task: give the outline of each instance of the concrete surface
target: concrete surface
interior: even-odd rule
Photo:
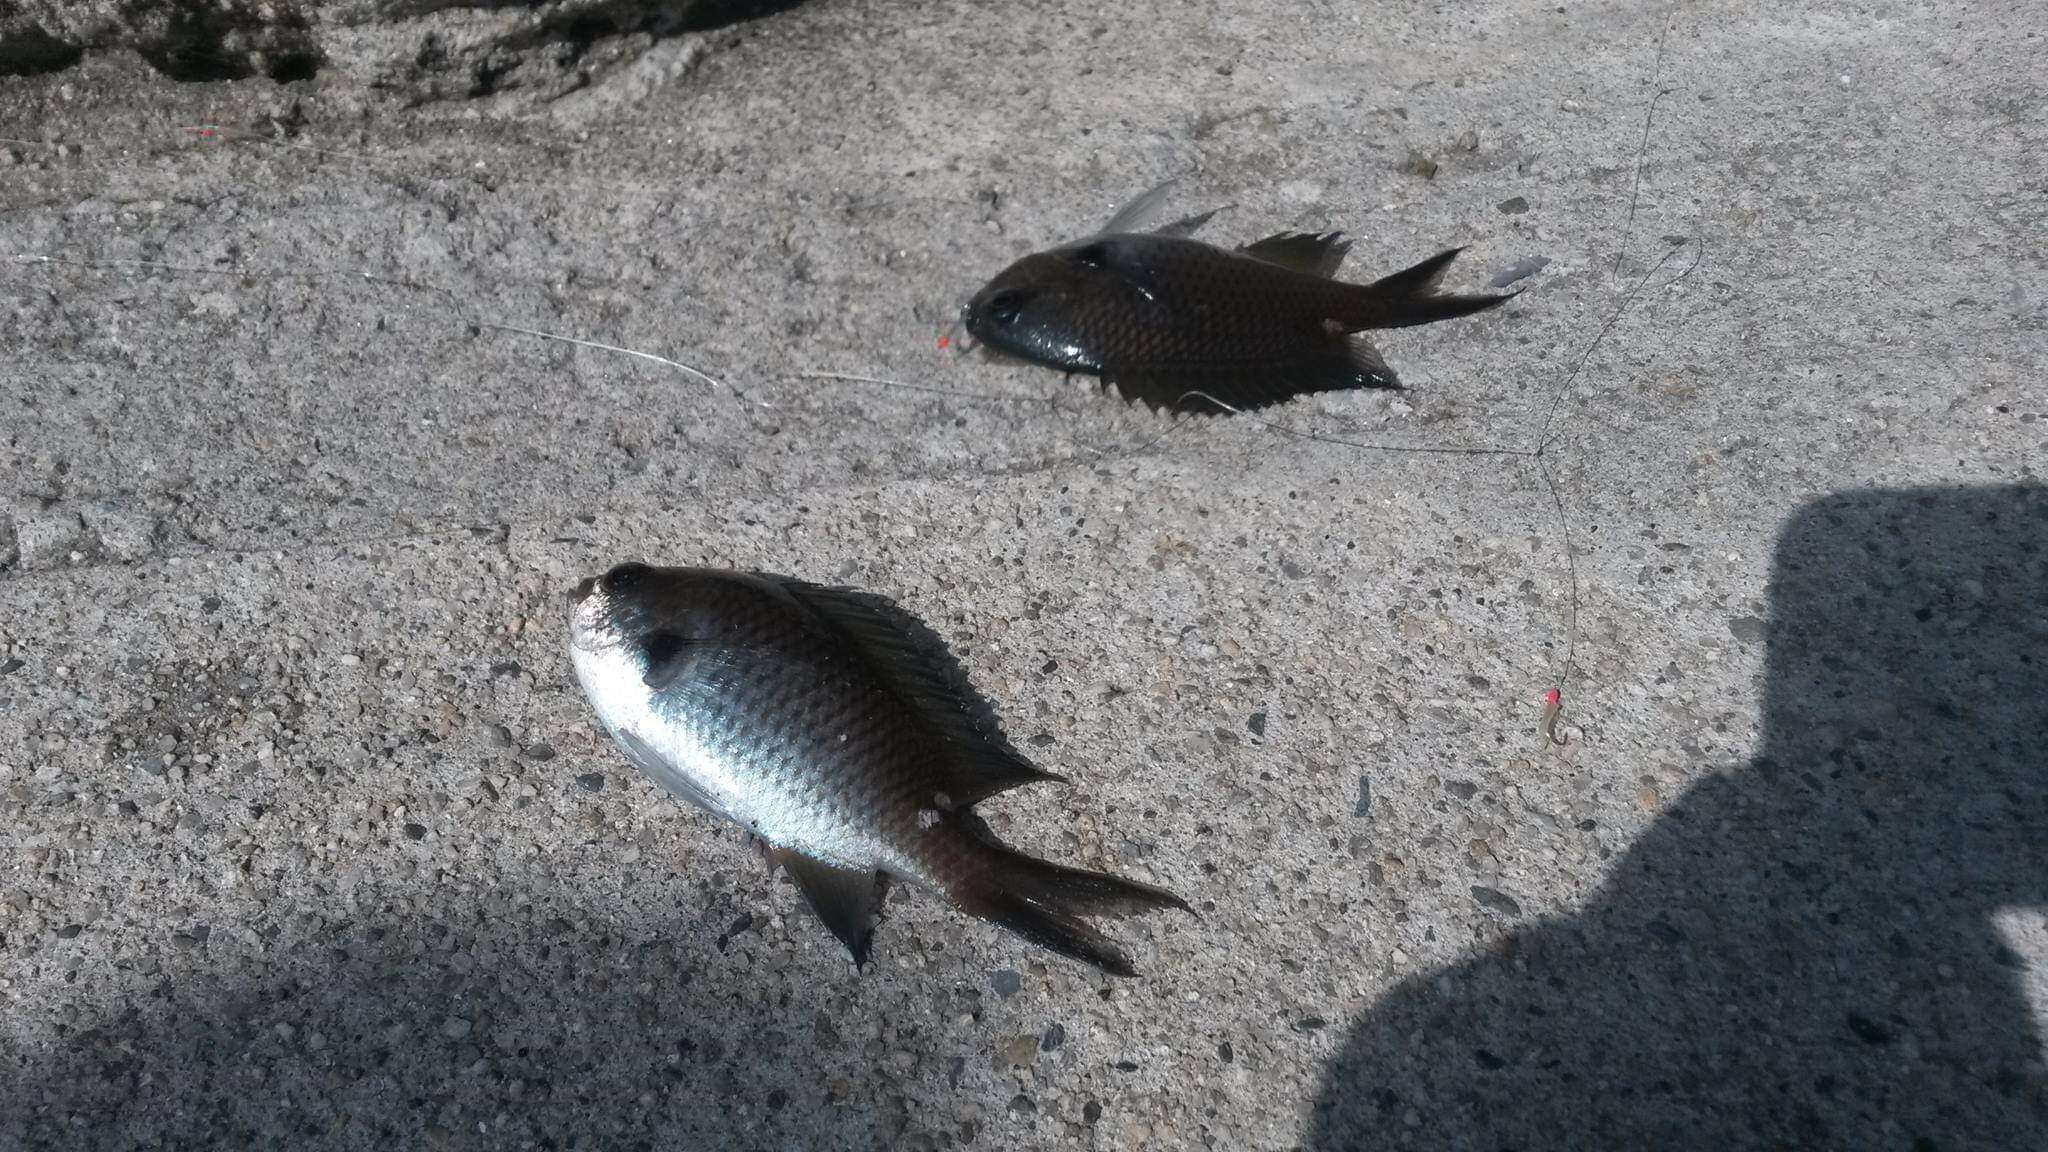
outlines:
[[[597,41],[614,62],[584,85],[424,103],[335,63],[307,80],[180,84],[120,51],[0,85],[0,565],[0,1147],[1223,1148],[1715,1146],[2003,1147],[2048,1125],[2048,909],[2040,675],[2048,123],[2038,4],[1604,5],[895,4],[822,2],[703,35]],[[1022,845],[1170,885],[1204,915],[1122,924],[1145,976],[1112,983],[908,893],[895,896],[865,976],[740,839],[658,795],[601,740],[566,671],[560,592],[624,557],[759,567],[888,593],[947,637],[1020,746],[1075,782],[991,802],[991,823]],[[1176,172],[1219,240],[1325,226],[1356,232],[1359,277],[1462,243],[1461,285],[1547,258],[1510,308],[1384,341],[1412,392],[1297,402],[1275,419],[1351,441],[1532,445],[1547,418],[1582,591],[1564,749],[1541,742],[1537,700],[1564,662],[1570,586],[1558,516],[1532,459],[1374,453],[1225,420],[1173,424],[1045,372],[936,353],[950,310],[1007,259],[1086,229],[1126,197]],[[529,327],[677,358],[737,387],[715,390],[661,365],[487,326]],[[956,395],[801,378],[816,369],[885,375]]]

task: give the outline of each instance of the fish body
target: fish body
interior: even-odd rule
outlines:
[[[1399,388],[1399,380],[1361,331],[1430,323],[1493,308],[1512,295],[1456,295],[1437,292],[1437,282],[1460,249],[1453,249],[1368,285],[1334,278],[1352,244],[1339,233],[1281,233],[1234,250],[1189,238],[1206,214],[1153,231],[1133,230],[1145,213],[1127,209],[1100,234],[1023,257],[990,281],[962,311],[969,334],[991,348],[1054,368],[1100,376],[1126,397],[1160,407],[1177,407],[1194,392],[1234,409],[1256,408],[1310,392],[1357,388]]]
[[[975,802],[1014,786],[1057,778],[1030,765],[987,730],[985,710],[943,654],[943,644],[895,606],[879,598],[762,574],[625,564],[580,585],[572,596],[571,652],[577,676],[603,724],[631,760],[670,791],[758,836],[860,963],[866,962],[886,876],[939,892],[960,907],[1056,950],[1122,975],[1133,970],[1124,952],[1083,918],[1095,914],[1187,905],[1159,888],[1035,860],[995,843],[969,809]]]

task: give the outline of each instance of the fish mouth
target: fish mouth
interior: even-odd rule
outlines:
[[[595,652],[604,646],[606,599],[599,590],[600,577],[590,577],[580,580],[565,596],[571,645],[574,650]]]
[[[1021,359],[1027,358],[1015,348],[1018,343],[1013,336],[981,313],[971,309],[965,309],[956,327],[964,330],[967,338],[957,346],[963,355],[971,351],[1003,357]]]
[[[985,324],[979,311],[973,302],[962,306],[951,331],[964,331],[969,338],[979,341],[986,341]]]

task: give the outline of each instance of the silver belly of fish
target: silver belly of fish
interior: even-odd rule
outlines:
[[[913,882],[928,882],[916,858],[876,834],[871,823],[859,820],[844,799],[826,794],[806,769],[772,747],[741,747],[731,732],[716,731],[645,684],[638,659],[620,647],[592,651],[572,646],[575,673],[604,726],[632,762],[667,790],[707,812],[731,820],[767,842],[842,866],[877,869]]]

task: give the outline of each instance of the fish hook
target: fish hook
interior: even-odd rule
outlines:
[[[940,351],[952,350],[956,358],[971,352],[977,347],[979,342],[969,333],[963,335],[962,331],[966,322],[967,307],[963,306],[953,321],[937,341],[937,346]]]
[[[1561,747],[1569,744],[1569,738],[1559,734],[1557,729],[1561,716],[1561,690],[1553,686],[1544,695],[1541,728],[1542,733],[1550,744]]]

